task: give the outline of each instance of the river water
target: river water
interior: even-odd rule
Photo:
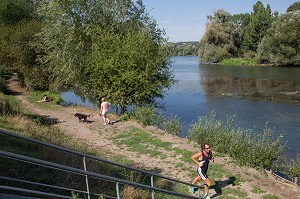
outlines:
[[[178,84],[174,85],[170,90],[166,90],[166,97],[161,101],[165,106],[164,116],[169,116],[174,115],[178,116],[183,124],[183,132],[181,136],[186,136],[191,124],[197,122],[199,116],[209,116],[211,111],[215,111],[217,119],[221,119],[226,121],[227,116],[231,116],[235,115],[234,122],[235,126],[245,129],[254,129],[255,132],[261,132],[268,122],[268,127],[272,128],[276,137],[284,132],[284,139],[288,141],[288,148],[286,152],[289,156],[295,157],[300,150],[300,68],[261,67],[227,66],[200,64],[197,57],[179,56],[181,57],[172,57],[172,65],[175,78],[179,80]],[[61,95],[64,101],[95,108],[97,107],[88,101],[83,102],[72,92],[61,93]]]

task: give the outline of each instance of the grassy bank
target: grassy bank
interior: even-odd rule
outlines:
[[[1,95],[1,101],[9,105],[6,112],[0,116],[0,128],[6,130],[23,135],[66,147],[77,151],[102,157],[121,163],[134,166],[135,162],[123,155],[115,155],[102,150],[100,151],[94,149],[77,141],[72,137],[68,136],[63,132],[53,126],[51,122],[44,117],[35,114],[20,107],[17,100],[13,97]],[[127,129],[119,130],[115,128],[111,129],[114,135],[110,137],[110,140],[121,149],[125,150],[129,150],[141,156],[149,156],[149,162],[153,158],[169,161],[170,165],[174,165],[179,175],[181,171],[188,171],[191,178],[195,177],[195,170],[190,168],[191,162],[190,157],[195,152],[177,147],[172,147],[173,143],[159,139],[163,132],[161,131],[155,132],[146,128],[129,126]],[[223,194],[216,198],[249,198],[247,192],[242,189],[236,188],[229,186],[234,183],[237,187],[247,180],[240,174],[234,174],[228,171],[223,164],[211,164],[209,171],[209,175],[212,182],[212,188]],[[15,146],[21,146],[21,144],[10,139],[2,139],[1,146],[12,151],[26,151],[29,155],[43,159],[68,165],[78,166],[79,158],[60,152],[42,148],[37,146],[33,146],[27,143],[21,148],[15,148]],[[149,183],[149,178],[138,173],[132,173],[119,168],[115,168],[104,165],[99,165],[95,164],[93,170],[101,172],[131,180]],[[162,180],[158,180],[154,183],[157,187],[166,188],[183,193],[188,193],[187,187],[170,183]],[[127,187],[123,189],[122,194],[136,198],[149,198],[149,193]],[[64,176],[59,176],[59,182],[65,182],[68,177],[68,183],[75,187],[81,187],[76,177]],[[261,198],[279,198],[274,196],[267,194],[263,187],[257,186],[252,188],[251,192],[261,194]],[[94,191],[98,192],[107,188],[107,194],[112,193],[113,185],[103,185],[97,184]],[[47,172],[40,170],[37,176],[42,177],[42,181],[49,181],[50,176],[45,175]],[[30,168],[25,167],[16,169],[28,171],[17,175],[25,175],[35,171]],[[11,168],[1,164],[1,167],[9,172]],[[157,198],[174,198],[169,196],[158,195]],[[43,104],[44,108],[47,108],[48,104]],[[220,179],[229,179],[224,182]],[[224,184],[230,187],[223,188]],[[173,160],[166,160],[170,157]],[[56,179],[52,180],[55,184]],[[15,175],[12,171],[10,174]]]

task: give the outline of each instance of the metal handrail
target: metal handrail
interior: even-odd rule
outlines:
[[[138,183],[121,179],[109,176],[91,172],[80,169],[75,168],[47,161],[21,155],[1,150],[0,151],[0,156],[3,157],[32,164],[59,170],[76,174],[104,180],[116,183],[116,185],[117,199],[120,199],[119,190],[119,184],[131,186],[139,188],[162,193],[177,196],[184,198],[195,199],[199,199],[199,197],[183,194],[167,190]],[[5,189],[13,189],[17,191],[26,191],[26,190],[18,188],[10,188],[6,186],[0,186],[0,188]],[[50,193],[39,192],[37,191],[31,191],[40,194],[44,194],[49,195]],[[61,196],[64,198],[69,198],[71,197],[65,196]],[[58,198],[62,195],[57,195]],[[204,185],[202,186],[206,186],[208,185]]]
[[[185,182],[174,179],[161,175],[150,172],[132,167],[124,165],[114,162],[104,159],[90,155],[79,152],[69,149],[59,146],[49,143],[44,142],[42,141],[27,137],[16,134],[10,133],[6,131],[0,130],[0,133],[10,136],[25,140],[36,143],[46,146],[61,150],[67,152],[77,155],[95,160],[124,168],[142,173],[146,174],[174,182],[182,184],[189,185],[193,186],[197,188],[201,188],[202,185],[194,185],[190,183]]]

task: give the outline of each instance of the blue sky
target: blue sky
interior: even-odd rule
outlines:
[[[150,14],[157,22],[160,28],[164,28],[166,32],[166,36],[171,42],[186,41],[199,41],[204,33],[205,31],[205,25],[207,21],[206,16],[212,14],[216,10],[222,8],[231,14],[248,13],[253,12],[253,5],[258,1],[256,0],[185,0],[143,0],[143,2]],[[294,0],[261,0],[265,7],[268,3],[273,13],[276,9],[280,14],[284,14],[287,8],[292,4],[298,1]]]

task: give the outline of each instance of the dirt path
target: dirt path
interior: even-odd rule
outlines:
[[[54,125],[61,129],[65,133],[75,138],[78,142],[82,142],[91,147],[105,152],[107,154],[106,158],[110,156],[119,155],[125,156],[128,159],[134,161],[136,165],[152,170],[160,171],[162,175],[166,175],[172,178],[188,182],[191,182],[188,170],[181,168],[190,168],[194,170],[195,166],[192,161],[188,164],[181,161],[175,151],[163,151],[167,158],[162,159],[158,157],[152,157],[149,155],[141,155],[131,151],[125,146],[118,146],[112,142],[109,138],[117,134],[123,133],[126,129],[134,127],[152,132],[155,136],[164,141],[172,143],[172,147],[176,147],[180,149],[185,149],[195,152],[199,149],[194,147],[185,139],[167,134],[156,128],[152,127],[142,127],[137,123],[132,121],[118,122],[113,125],[104,125],[96,110],[89,109],[78,107],[72,107],[65,108],[54,104],[51,110],[43,108],[38,104],[32,104],[27,101],[27,93],[21,88],[16,80],[9,80],[7,87],[11,94],[16,96],[26,108],[38,114],[52,119],[58,121]],[[232,165],[229,158],[216,157],[215,163],[221,164],[234,176],[238,176],[242,179],[240,185],[228,184],[228,178],[218,179],[218,188],[210,190],[211,198],[223,197],[221,191],[229,188],[241,190],[248,193],[247,198],[256,199],[263,198],[263,193],[255,193],[254,188],[257,187],[267,192],[264,194],[270,194],[275,195],[281,198],[296,199],[300,198],[300,187],[286,182],[277,180],[270,174],[264,174],[253,169],[242,169]],[[84,113],[92,115],[87,119],[91,122],[89,124],[79,123],[77,118],[73,114],[77,112]],[[184,165],[183,167],[178,167],[178,163]]]

